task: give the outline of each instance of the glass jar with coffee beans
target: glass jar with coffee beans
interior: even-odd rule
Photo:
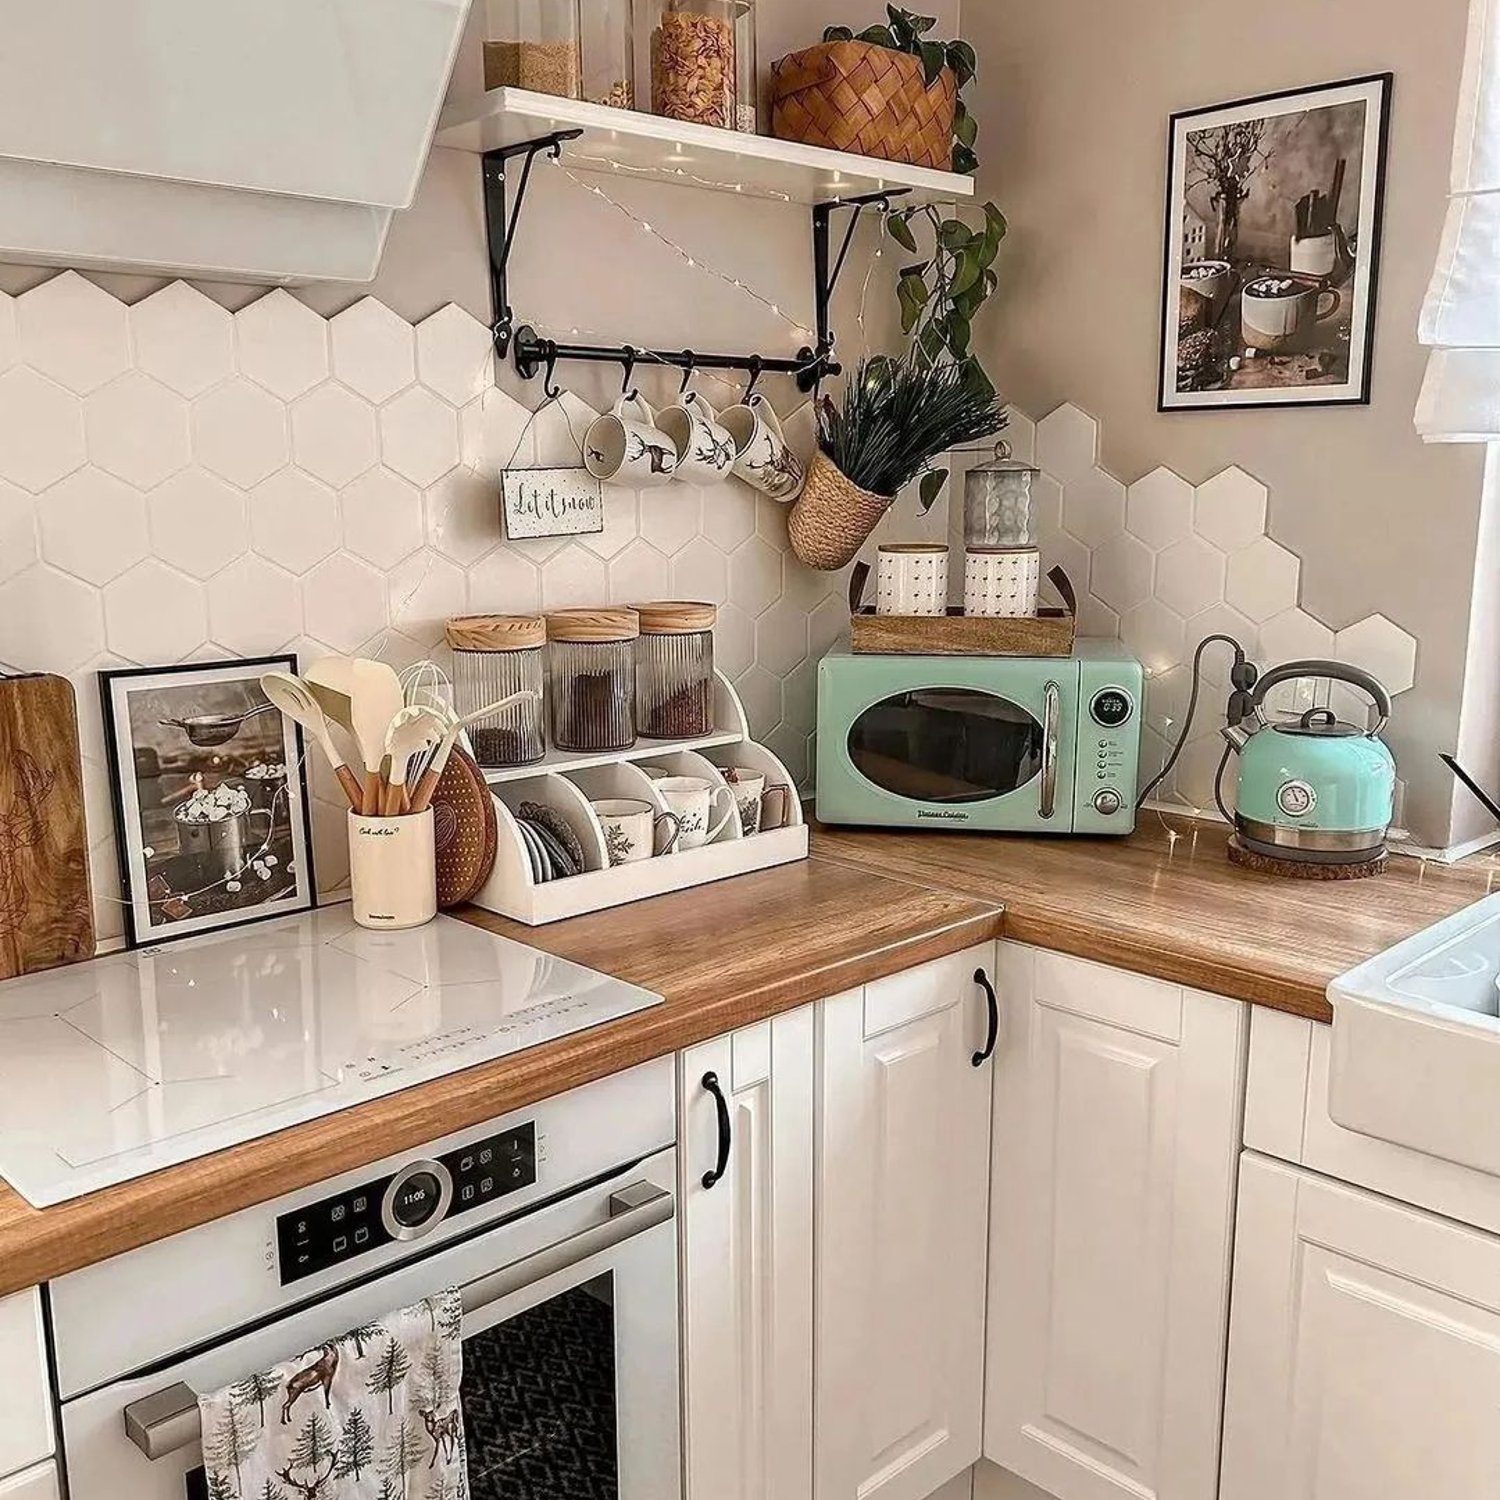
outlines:
[[[635,610],[621,607],[562,609],[546,615],[548,650],[548,683],[553,745],[558,749],[576,753],[629,749],[636,741],[636,646],[640,625]]]
[[[461,717],[517,693],[529,690],[536,696],[474,723],[468,731],[477,762],[483,767],[498,768],[529,764],[541,759],[545,752],[542,705],[546,627],[543,617],[527,615],[488,615],[451,618],[445,628],[445,640],[453,654],[454,707]]]
[[[715,689],[713,643],[716,606],[697,602],[656,602],[636,606],[641,628],[637,649],[637,724],[640,735],[654,739],[681,739],[707,735],[713,731]]]

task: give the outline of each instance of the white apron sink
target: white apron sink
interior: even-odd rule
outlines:
[[[1500,894],[1490,896],[1419,933],[1336,979],[1328,989],[1334,1012],[1329,1089],[1329,1114],[1342,1127],[1500,1176]]]

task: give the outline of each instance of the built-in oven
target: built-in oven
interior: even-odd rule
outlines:
[[[50,1288],[62,1407],[63,1450],[71,1500],[182,1500],[205,1493],[196,1395],[234,1382],[451,1286],[463,1299],[463,1406],[471,1500],[672,1500],[681,1493],[673,1077],[667,1058],[539,1105],[63,1278]]]

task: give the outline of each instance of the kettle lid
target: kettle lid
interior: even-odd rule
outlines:
[[[1330,708],[1320,707],[1307,710],[1298,719],[1273,725],[1275,732],[1290,735],[1323,738],[1366,737],[1369,731],[1339,720]]]

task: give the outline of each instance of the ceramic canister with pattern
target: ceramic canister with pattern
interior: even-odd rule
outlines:
[[[965,613],[972,616],[1003,617],[1031,617],[1037,613],[1040,573],[1040,558],[1037,548],[1019,547],[1015,548],[971,548],[966,552],[964,603]]]
[[[931,544],[886,544],[878,548],[876,610],[877,615],[938,616],[946,614],[948,597],[948,554],[946,546]]]

